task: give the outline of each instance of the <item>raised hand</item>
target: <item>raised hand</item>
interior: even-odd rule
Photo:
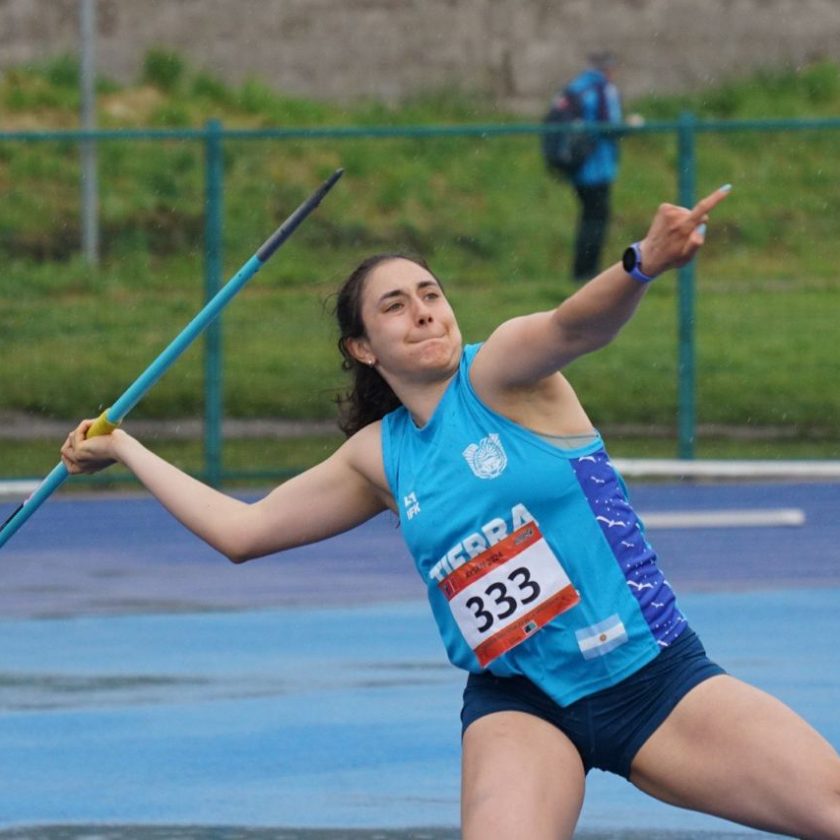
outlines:
[[[732,187],[726,184],[702,199],[691,210],[676,205],[665,203],[660,205],[647,233],[640,243],[645,273],[655,276],[670,269],[681,267],[690,261],[704,242],[706,226],[711,211],[726,198]]]

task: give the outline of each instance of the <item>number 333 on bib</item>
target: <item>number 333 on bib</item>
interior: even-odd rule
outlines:
[[[559,560],[549,547],[535,523],[531,521],[455,570],[438,585],[447,599],[454,618],[482,668],[532,635],[535,631],[580,602],[580,596],[571,583]]]

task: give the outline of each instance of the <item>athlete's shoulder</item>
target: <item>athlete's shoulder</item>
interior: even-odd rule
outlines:
[[[348,458],[359,457],[363,457],[372,451],[381,449],[382,430],[383,420],[377,420],[366,425],[346,440],[341,448],[345,453]]]

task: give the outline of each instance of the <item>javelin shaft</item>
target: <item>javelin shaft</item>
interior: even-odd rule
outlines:
[[[110,433],[124,418],[204,329],[213,321],[230,301],[255,274],[315,208],[343,174],[340,168],[289,216],[175,338],[94,424],[88,432],[88,437]],[[48,474],[32,494],[0,527],[0,548],[4,545],[64,481],[69,474],[62,461]]]
[[[311,212],[315,209],[326,194],[343,174],[343,170],[337,170],[318,190],[297,208],[294,212],[263,244],[255,253],[205,306],[105,413],[109,424],[119,424],[139,401],[202,331],[213,321],[229,302],[256,273]]]

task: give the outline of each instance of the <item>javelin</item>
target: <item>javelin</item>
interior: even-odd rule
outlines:
[[[215,319],[229,302],[317,206],[342,175],[344,169],[338,169],[305,201],[287,218],[238,271],[198,313],[192,320],[129,387],[114,404],[100,415],[87,432],[87,437],[109,434],[116,429],[124,418],[204,329]],[[65,481],[69,473],[62,461],[46,476],[29,498],[18,507],[0,528],[0,547],[2,547],[47,498]]]

